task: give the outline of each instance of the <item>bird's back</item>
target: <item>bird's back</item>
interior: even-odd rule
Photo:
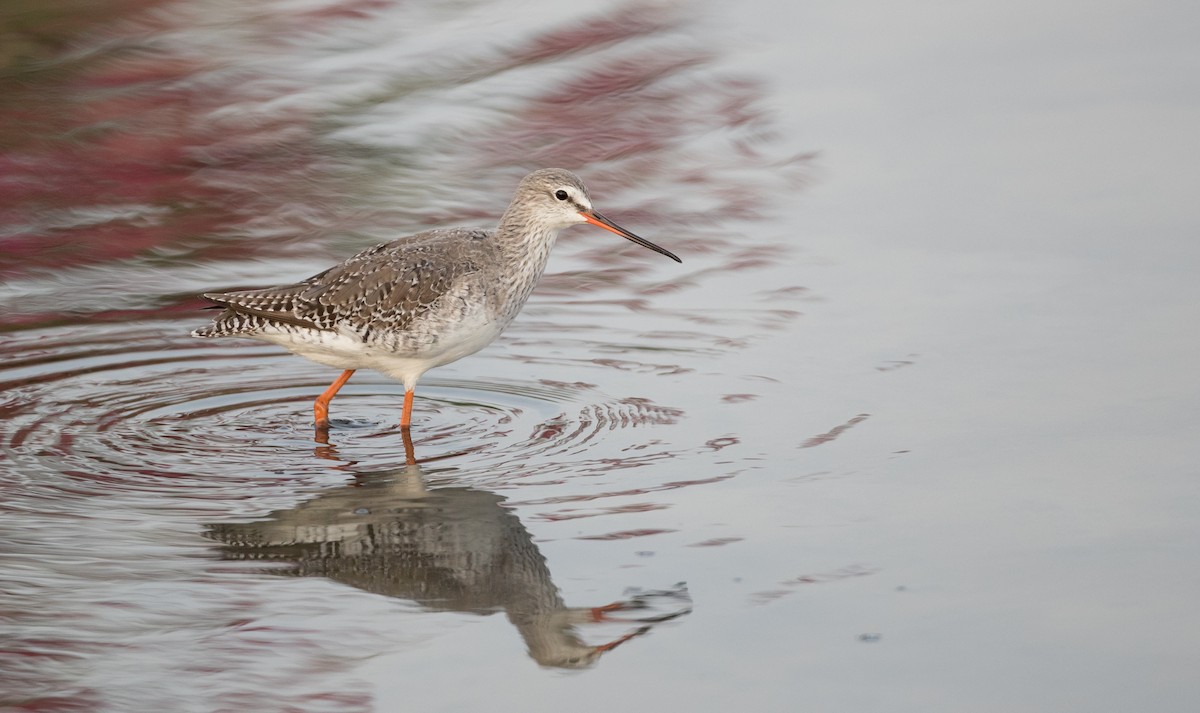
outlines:
[[[331,268],[297,283],[261,289],[204,294],[224,310],[212,323],[193,332],[196,337],[255,336],[278,330],[355,333],[365,340],[381,332],[397,333],[412,328],[438,301],[484,273],[495,269],[502,258],[489,230],[460,228],[444,230],[431,230],[369,248]]]

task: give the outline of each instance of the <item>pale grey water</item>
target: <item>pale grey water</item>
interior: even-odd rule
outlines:
[[[254,171],[214,176],[252,217],[128,257],[5,278],[3,352],[3,649],[0,700],[14,710],[570,710],[1189,711],[1195,707],[1200,556],[1198,223],[1200,55],[1191,36],[1200,12],[1180,3],[1039,4],[674,5],[649,15],[548,3],[471,5],[442,13],[385,4],[307,35],[277,18],[290,42],[258,47],[229,19],[178,32],[174,40],[233,48],[221,70],[262,72],[216,114],[305,110],[325,121],[309,148],[342,163],[294,167],[319,183],[273,195]],[[526,163],[573,158],[604,213],[683,256],[682,268],[579,228],[563,237],[546,283],[505,337],[483,353],[435,372],[419,392],[414,435],[424,477],[431,499],[415,494],[395,429],[401,387],[379,376],[355,377],[335,411],[334,451],[314,445],[304,420],[329,371],[252,343],[199,344],[184,334],[204,318],[186,296],[207,288],[301,278],[386,232],[432,222],[487,223]],[[692,608],[576,672],[538,665],[508,612],[547,577],[567,607],[590,607],[686,581]],[[494,584],[467,591],[492,603],[457,607],[412,592],[414,580],[433,591],[455,557],[491,562],[532,549],[546,561],[507,601]],[[305,577],[222,548],[222,533],[298,522],[295,539],[331,543]],[[537,54],[539,31],[571,32],[568,48],[603,32],[602,17],[642,29],[582,53]],[[347,559],[357,518],[377,518],[374,558]],[[592,645],[617,638],[638,625],[577,623],[573,631]],[[495,551],[445,546],[435,568],[429,532],[456,544],[472,526]],[[685,65],[624,87],[625,62]],[[494,47],[526,49],[508,70],[489,76]],[[479,50],[469,68],[455,65],[454,41]],[[311,6],[272,4],[281,19]],[[768,113],[739,125],[739,107]],[[659,110],[688,118],[663,128]],[[601,66],[607,78],[571,84]],[[228,7],[198,2],[198,15]]]

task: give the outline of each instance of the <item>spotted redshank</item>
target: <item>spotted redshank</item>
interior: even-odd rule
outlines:
[[[224,310],[210,324],[191,333],[197,337],[243,337],[275,343],[313,361],[345,370],[314,402],[314,420],[319,431],[329,428],[329,402],[357,369],[371,368],[401,381],[406,388],[400,428],[410,428],[415,385],[426,371],[475,353],[493,341],[517,316],[541,275],[560,230],[579,223],[591,223],[680,262],[676,255],[618,226],[594,210],[588,192],[577,175],[562,169],[542,169],[525,176],[495,230],[460,228],[430,230],[372,247],[325,271],[297,283],[263,289],[204,294]]]

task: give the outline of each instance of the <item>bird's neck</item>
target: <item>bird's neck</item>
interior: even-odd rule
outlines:
[[[501,220],[495,232],[495,240],[509,266],[505,273],[515,284],[511,292],[522,304],[533,289],[545,268],[560,229],[548,227],[532,221],[510,209]]]
[[[560,229],[535,220],[528,209],[518,204],[514,204],[503,214],[495,233],[496,241],[508,258],[522,263],[531,262],[539,266],[537,273],[543,268],[554,245]]]

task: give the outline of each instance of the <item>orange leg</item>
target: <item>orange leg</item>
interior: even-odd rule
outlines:
[[[405,394],[401,420],[400,425],[401,429],[408,430],[411,425],[411,419],[413,404],[414,390],[407,390]]]
[[[627,604],[623,602],[615,602],[610,604],[598,607],[594,607],[590,609],[591,620],[598,622],[607,620],[606,614],[610,612],[620,611],[628,608]]]
[[[628,633],[613,641],[593,647],[596,652],[603,653],[611,650],[631,639],[644,634],[650,630],[650,626],[645,626]]]
[[[406,456],[406,465],[414,465],[418,463],[415,456],[413,443],[410,430],[407,428],[403,428],[401,433]]]
[[[315,424],[318,429],[328,430],[329,426],[328,409],[330,401],[355,372],[355,370],[346,370],[318,397],[314,403],[314,414]]]

